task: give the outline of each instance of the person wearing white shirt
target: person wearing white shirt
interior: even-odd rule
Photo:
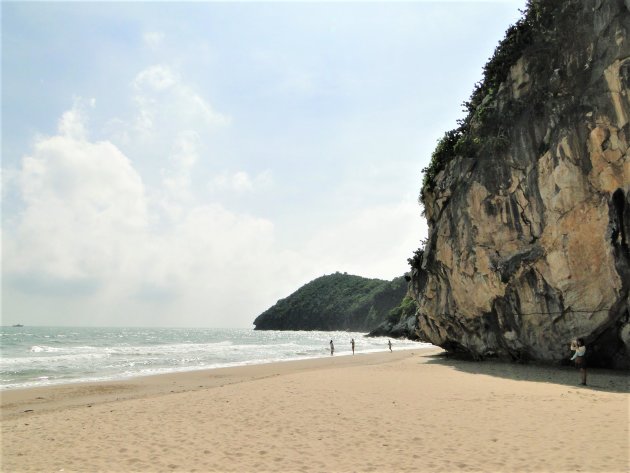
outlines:
[[[571,343],[571,350],[575,351],[574,355],[572,356],[571,361],[575,361],[576,367],[580,370],[581,378],[581,384],[586,386],[586,368],[585,359],[586,347],[582,338],[575,339]]]

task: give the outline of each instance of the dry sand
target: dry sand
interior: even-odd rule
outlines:
[[[593,370],[589,375],[590,386],[578,386],[578,373],[572,369],[458,361],[442,356],[439,350],[415,350],[350,356],[142,378],[116,383],[79,384],[37,389],[5,391],[1,397],[2,443],[2,471],[90,472],[96,471],[345,472],[454,472],[459,471],[500,472],[630,472],[628,374]]]

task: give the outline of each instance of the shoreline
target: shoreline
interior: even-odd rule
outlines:
[[[356,365],[368,365],[376,363],[385,363],[410,356],[416,352],[429,353],[440,353],[444,350],[437,347],[419,347],[412,349],[402,349],[387,353],[391,359],[382,359],[385,351],[351,354],[345,354],[323,357],[277,361],[253,364],[155,374],[107,381],[84,381],[18,388],[13,388],[0,391],[0,420],[12,418],[21,414],[26,410],[33,412],[47,412],[61,408],[67,408],[148,397],[215,388],[290,373]]]
[[[270,364],[328,359],[331,355],[322,355],[318,356],[311,356],[279,359],[239,362],[220,364],[216,366],[194,367],[188,367],[177,370],[171,370],[167,369],[163,372],[144,374],[135,373],[124,376],[122,374],[114,375],[106,379],[92,379],[88,378],[84,379],[79,378],[55,381],[46,384],[18,386],[0,387],[0,397],[4,393],[16,390],[26,390],[42,388],[50,388],[86,384],[117,383],[128,382],[133,382],[134,379],[158,376],[183,375],[200,371],[203,372],[216,370],[231,369],[253,366],[258,366]],[[375,354],[388,351],[380,348],[358,351],[353,355],[350,350],[338,351],[336,348],[334,357],[354,356]],[[440,348],[424,342],[418,342],[418,346],[400,346],[396,347],[396,351],[418,350],[441,350]]]
[[[2,471],[110,471],[325,472],[546,471],[627,471],[630,464],[628,375],[595,369],[588,373],[591,386],[578,386],[578,373],[573,369],[456,360],[442,356],[440,348],[339,356],[143,377],[120,382],[78,383],[0,392],[2,436]]]
[[[251,329],[209,329],[93,328],[40,327],[14,333],[3,333],[4,346],[0,391],[77,383],[118,381],[154,375],[290,361],[303,359],[324,358],[329,356],[328,337],[339,338],[335,356],[351,355],[350,338],[357,338],[357,353],[370,353],[386,350],[387,339],[365,337],[365,333],[345,332],[255,331]],[[400,339],[394,349],[415,349],[419,346],[431,347],[433,345]]]

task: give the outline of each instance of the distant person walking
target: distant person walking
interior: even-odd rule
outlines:
[[[586,372],[586,368],[585,357],[586,349],[583,338],[579,338],[571,342],[571,350],[576,351],[570,361],[575,361],[575,366],[580,370],[581,378],[581,384],[586,386],[586,379],[587,375]]]
[[[352,337],[351,342],[352,353],[354,356],[355,352],[355,342],[353,338]]]
[[[330,341],[330,353],[332,357],[334,353],[334,346],[332,338]]]
[[[391,340],[388,340],[388,346],[391,353],[392,351],[392,345]]]

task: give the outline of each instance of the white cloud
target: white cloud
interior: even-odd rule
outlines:
[[[143,33],[143,40],[145,44],[149,47],[153,49],[157,49],[161,46],[163,42],[165,37],[164,33],[157,31],[151,31]]]
[[[35,144],[33,154],[24,158],[19,176],[19,185],[25,207],[19,218],[14,253],[9,260],[9,267],[19,272],[33,270],[44,273],[48,277],[67,279],[104,276],[115,270],[114,266],[125,250],[122,240],[144,229],[147,223],[147,205],[142,181],[127,158],[109,142],[87,142],[83,115],[76,105],[73,109],[63,114],[59,127],[59,135],[40,139]]]
[[[142,182],[126,157],[114,146],[106,142],[92,143],[69,136],[58,135],[53,137],[40,139],[35,145],[33,154],[23,159],[19,182],[24,208],[18,219],[13,250],[6,262],[10,271],[21,272],[34,271],[53,278],[70,279],[101,277],[116,271],[116,265],[127,250],[123,241],[144,230],[147,224],[146,199]]]
[[[184,131],[179,133],[176,139],[172,156],[172,160],[184,168],[188,169],[192,168],[198,159],[198,149],[201,139],[198,133],[194,131]]]
[[[223,191],[248,192],[263,189],[268,189],[273,183],[272,171],[266,170],[252,177],[247,173],[243,171],[239,171],[232,174],[225,172],[214,177],[210,185],[210,190]]]
[[[159,91],[165,90],[176,84],[176,77],[171,69],[163,65],[155,65],[144,70],[137,74],[133,82],[134,87],[139,90],[150,89],[150,90]]]
[[[145,165],[149,163],[157,173],[150,172],[150,181],[155,187],[158,183],[163,186],[152,190],[159,196],[161,210],[169,214],[181,213],[180,205],[190,204],[193,198],[195,167],[200,161],[209,161],[214,158],[208,154],[208,143],[230,123],[230,117],[216,110],[169,66],[161,64],[142,69],[130,83],[131,101],[134,106],[133,116],[114,118],[108,121],[105,128],[109,139]],[[154,180],[161,177],[161,183]]]
[[[229,124],[231,118],[214,110],[212,106],[190,86],[184,83],[178,75],[169,67],[165,65],[155,65],[145,69],[138,73],[132,83],[135,93],[134,100],[137,107],[136,128],[138,132],[152,137],[165,135],[169,137],[182,131],[195,131],[199,133],[208,133],[209,129]]]
[[[419,216],[420,209],[411,197],[397,204],[376,206],[364,209],[353,218],[321,229],[305,246],[304,253],[310,260],[317,261],[319,266],[326,272],[343,271],[367,277],[394,279],[409,270],[406,261],[420,245],[420,240],[428,234],[426,224]]]
[[[31,154],[25,158],[15,180],[23,202],[23,210],[12,218],[12,224],[2,235],[4,247],[5,307],[26,310],[32,315],[40,311],[49,323],[76,323],[114,325],[248,326],[255,316],[314,277],[340,270],[369,277],[396,277],[407,270],[405,262],[417,247],[423,231],[414,198],[407,203],[366,209],[351,219],[323,227],[307,241],[295,242],[293,250],[277,248],[274,223],[266,219],[231,211],[216,203],[199,201],[189,181],[199,158],[200,135],[187,129],[175,134],[168,156],[172,166],[157,188],[151,188],[128,156],[109,141],[89,141],[85,114],[74,109],[64,114],[56,136],[38,138]],[[273,178],[269,170],[253,176],[243,171],[219,175],[212,184],[220,191],[251,192],[270,186]]]
[[[42,307],[29,309],[47,312],[68,298],[81,299],[84,315],[102,313],[103,324],[143,323],[148,313],[152,314],[151,325],[196,325],[247,326],[255,316],[281,295],[277,291],[288,286],[300,264],[295,254],[275,248],[274,225],[268,220],[232,212],[217,204],[198,202],[191,191],[184,206],[175,190],[148,189],[129,158],[109,141],[93,142],[86,139],[85,117],[74,110],[63,114],[58,135],[38,138],[31,154],[23,159],[16,181],[23,203],[23,211],[16,216],[9,232],[4,234],[5,252],[2,271],[10,280],[7,307],[27,294],[31,301],[42,299]],[[181,173],[180,189],[190,189],[185,180],[196,162],[198,136],[182,131],[173,145],[172,159]],[[174,207],[178,212],[164,213],[164,207]],[[57,323],[63,323],[63,314],[57,314]],[[94,320],[83,319],[83,323],[99,323]]]
[[[189,202],[192,200],[191,177],[192,171],[199,158],[199,148],[201,140],[198,134],[193,131],[183,131],[176,136],[173,144],[171,153],[169,157],[170,167],[162,169],[162,173],[164,188],[168,194],[168,198],[178,202]]]
[[[95,107],[95,99],[91,99],[86,101],[75,97],[73,108],[63,113],[60,119],[59,118],[58,129],[60,134],[69,137],[79,140],[83,140],[87,138],[87,133],[85,124],[86,120],[85,110],[86,106]]]
[[[167,65],[157,64],[146,68],[137,73],[130,83],[131,101],[135,105],[134,116],[126,118],[115,118],[108,121],[106,126],[107,134],[112,142],[117,143],[129,153],[142,161],[151,163],[151,167],[158,170],[162,187],[155,189],[155,193],[159,195],[160,207],[168,214],[181,214],[180,205],[192,203],[195,169],[200,160],[210,161],[213,157],[207,154],[208,144],[217,133],[230,123],[230,117],[214,109],[206,99],[196,92],[195,87],[183,80],[177,72]]]

